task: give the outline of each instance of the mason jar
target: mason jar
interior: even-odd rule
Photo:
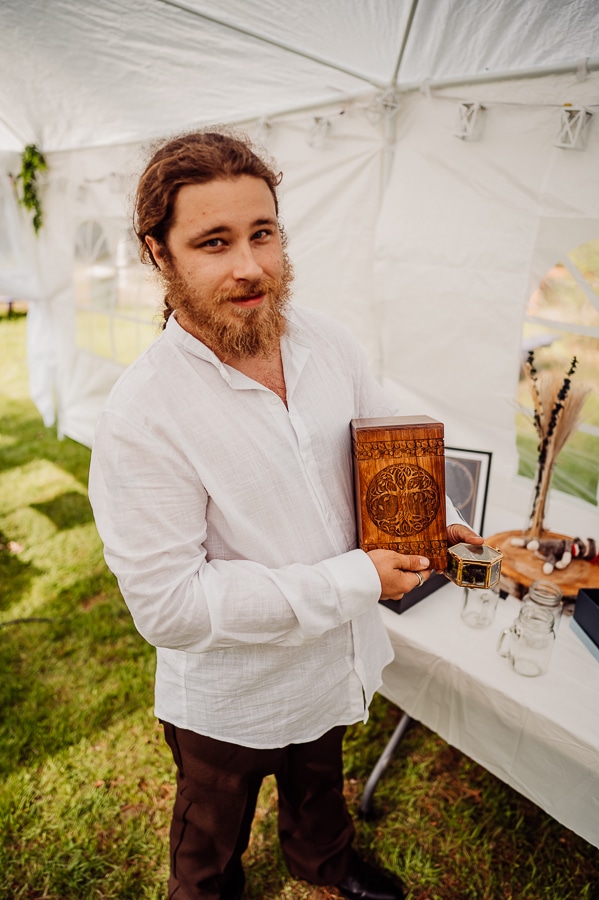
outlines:
[[[555,641],[554,616],[550,610],[531,604],[523,604],[517,617],[511,627],[504,629],[501,633],[497,647],[498,653],[509,660],[515,672],[523,676],[534,677],[547,673]]]
[[[523,604],[545,609],[551,611],[554,617],[554,630],[557,631],[560,623],[563,610],[563,593],[561,589],[557,584],[547,581],[539,580],[531,583],[527,593],[523,599]]]

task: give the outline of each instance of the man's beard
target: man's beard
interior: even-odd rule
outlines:
[[[293,277],[292,267],[288,257],[284,251],[281,275],[274,278],[264,277],[255,282],[248,283],[234,291],[221,291],[209,292],[196,287],[185,279],[174,266],[170,265],[162,272],[167,290],[165,300],[167,307],[175,311],[179,324],[204,343],[221,359],[234,358],[267,357],[277,348],[286,327],[285,311],[289,302]],[[264,293],[265,298],[260,306],[246,309],[233,305],[230,301]]]

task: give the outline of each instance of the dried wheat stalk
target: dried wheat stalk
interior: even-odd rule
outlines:
[[[578,425],[583,404],[591,388],[573,384],[572,380],[578,360],[573,358],[570,368],[563,378],[553,373],[538,373],[534,365],[534,354],[530,352],[525,367],[530,384],[533,401],[533,412],[532,419],[539,438],[537,468],[528,536],[529,539],[542,537],[545,508],[553,470],[557,457]]]

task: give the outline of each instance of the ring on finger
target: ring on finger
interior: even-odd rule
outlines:
[[[421,587],[424,582],[424,580],[420,572],[416,572],[414,573],[418,579],[418,583],[417,587]]]

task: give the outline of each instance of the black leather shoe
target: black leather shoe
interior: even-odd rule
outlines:
[[[404,894],[399,884],[390,873],[376,868],[355,856],[350,873],[335,886],[347,900],[404,900]]]

